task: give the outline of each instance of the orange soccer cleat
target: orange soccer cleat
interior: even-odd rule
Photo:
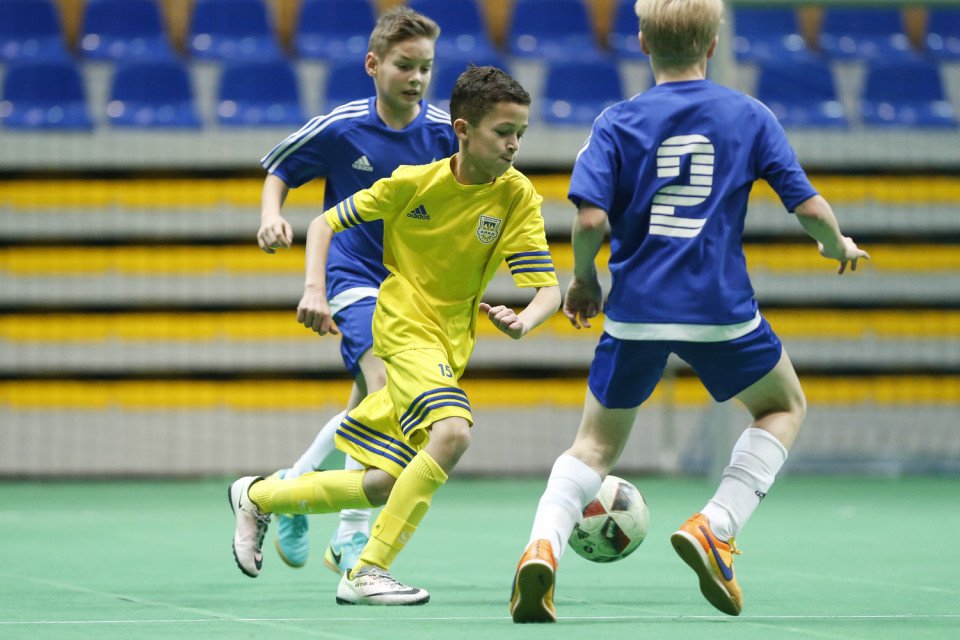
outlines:
[[[557,564],[553,554],[551,542],[541,539],[530,542],[519,563],[513,583],[509,608],[514,623],[535,623],[556,622],[557,618],[553,602],[555,579]]]
[[[727,542],[720,541],[711,530],[707,519],[702,513],[697,513],[686,521],[671,537],[671,542],[676,552],[694,571],[699,576],[701,592],[710,604],[724,613],[735,616],[740,614],[742,607],[742,595],[734,574],[733,565],[733,556],[740,554],[732,538]]]

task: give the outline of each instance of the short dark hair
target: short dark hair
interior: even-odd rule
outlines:
[[[525,106],[531,104],[531,98],[525,89],[512,77],[497,67],[470,65],[458,78],[452,91],[450,103],[451,120],[462,119],[475,126],[497,103],[509,102]]]
[[[384,12],[380,17],[369,38],[368,51],[382,57],[394,46],[400,42],[420,38],[425,38],[436,41],[440,33],[440,27],[432,19],[405,6],[400,6]]]

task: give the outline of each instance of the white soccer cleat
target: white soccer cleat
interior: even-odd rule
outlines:
[[[429,594],[426,590],[408,586],[394,579],[386,570],[373,566],[365,566],[355,573],[351,570],[345,571],[338,585],[336,599],[337,604],[394,606],[426,604],[429,600]]]
[[[237,565],[244,574],[250,577],[257,577],[261,569],[263,556],[262,551],[262,543],[270,521],[270,514],[262,514],[258,508],[248,496],[248,489],[255,482],[263,478],[255,476],[247,476],[237,480],[228,488],[228,498],[236,519],[236,525],[233,543],[233,552]]]

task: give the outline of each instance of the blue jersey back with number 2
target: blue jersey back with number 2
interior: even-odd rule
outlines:
[[[780,124],[766,107],[754,99],[706,80],[662,84],[605,110],[594,122],[591,135],[577,157],[568,194],[576,206],[585,201],[607,211],[611,227],[611,256],[609,266],[614,281],[605,306],[606,317],[622,323],[680,323],[702,325],[730,325],[755,318],[757,306],[747,271],[741,240],[751,185],[759,178],[768,181],[789,211],[816,193],[800,166]]]

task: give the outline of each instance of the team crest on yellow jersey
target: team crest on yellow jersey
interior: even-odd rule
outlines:
[[[484,215],[481,214],[477,230],[477,236],[481,243],[489,244],[495,241],[498,237],[502,220],[500,219]]]

